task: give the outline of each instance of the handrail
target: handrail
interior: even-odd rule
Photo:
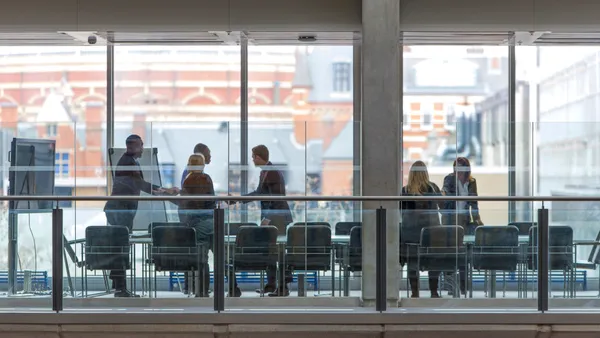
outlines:
[[[486,196],[273,196],[265,195],[243,196],[209,196],[205,195],[197,196],[185,195],[187,196],[0,196],[0,201],[116,201],[169,201],[173,202],[190,200],[205,201],[242,202],[267,201],[381,201],[393,202],[408,201],[469,201],[490,202],[494,201],[501,202],[515,201],[530,202],[588,202],[593,201],[600,202],[600,196]]]

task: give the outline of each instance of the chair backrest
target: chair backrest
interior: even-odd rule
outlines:
[[[537,222],[527,222],[521,221],[523,222],[512,222],[508,223],[509,226],[513,226],[517,227],[519,231],[519,235],[525,236],[529,235],[530,228],[534,226],[537,226]]]
[[[93,270],[101,270],[122,269],[129,265],[129,253],[130,249],[129,236],[129,231],[127,227],[123,226],[88,226],[85,231],[85,262],[88,269]]]
[[[288,228],[287,237],[287,247],[288,253],[300,253],[313,254],[330,253],[332,244],[331,239],[331,228],[327,225],[315,225],[311,226],[297,225]]]
[[[354,227],[360,227],[362,226],[362,222],[337,222],[335,226],[335,235],[350,235],[351,231]]]
[[[555,226],[549,226],[548,230],[549,232],[548,244],[550,249],[554,247],[573,247],[573,231],[570,226],[562,225],[557,225]],[[534,226],[530,228],[529,237],[529,241],[530,247],[537,247],[538,243],[538,226]]]
[[[362,226],[354,226],[350,231],[350,237],[349,246],[351,250],[360,249],[362,249]]]
[[[515,226],[481,226],[476,228],[474,246],[490,248],[495,247],[502,247],[507,248],[518,247],[519,229]]]
[[[558,225],[556,226],[549,226],[548,231],[548,243],[550,259],[549,270],[561,270],[573,263],[573,231],[570,226],[562,225]],[[532,266],[537,266],[537,260],[532,257],[537,256],[538,236],[538,226],[534,226],[530,228],[529,237],[529,259]]]
[[[152,229],[152,257],[157,271],[186,271],[198,268],[201,261],[205,259],[204,255],[200,255],[198,251],[198,246],[196,242],[196,233],[194,228],[185,226],[158,226]],[[207,253],[208,248],[204,249]]]
[[[438,226],[426,227],[422,229],[421,233],[420,246],[427,248],[443,248],[464,247],[464,227],[453,225],[451,226]]]
[[[196,242],[195,229],[191,227],[177,226],[157,226],[152,229],[152,245],[155,247],[166,247],[171,248],[184,247],[196,247]]]
[[[519,229],[514,226],[478,226],[475,231],[475,240],[472,251],[472,255],[473,269],[479,270],[516,271],[519,257],[519,245],[518,241],[519,235]]]
[[[292,225],[294,226],[328,226],[330,229],[331,227],[330,223],[326,222],[297,222]]]
[[[274,247],[276,251],[278,231],[277,227],[273,226],[257,226],[240,226],[236,238],[236,252],[248,254],[270,253]]]
[[[233,236],[237,235],[241,227],[255,227],[259,226],[255,223],[247,222],[236,222],[232,223],[227,223],[224,230],[226,236],[228,235]]]
[[[152,234],[154,228],[158,227],[162,227],[181,226],[187,226],[185,223],[181,222],[153,222],[149,224],[148,229],[148,233]]]

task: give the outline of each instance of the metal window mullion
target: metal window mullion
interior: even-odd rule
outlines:
[[[354,40],[353,49],[353,196],[360,196],[362,192],[361,185],[361,132],[362,110],[362,73],[361,69],[362,63],[362,49],[360,40]],[[357,201],[353,203],[353,221],[358,221],[362,218],[360,211],[362,207],[361,201]]]
[[[511,44],[508,48],[508,66],[509,70],[508,75],[508,130],[508,166],[509,169],[508,176],[509,188],[508,186],[509,196],[516,196],[516,104],[515,100],[516,90],[516,61],[515,46]],[[509,216],[509,222],[515,222],[516,205],[516,201],[510,201],[508,206]]]
[[[106,77],[107,81],[106,92],[106,131],[107,135],[106,142],[106,150],[108,155],[108,150],[114,147],[114,75],[114,61],[115,63],[114,52],[115,46],[110,44],[107,47],[107,60]],[[107,183],[106,188],[106,192],[110,194],[111,180],[112,175],[108,174],[106,176]],[[107,174],[110,170],[106,170]]]
[[[243,170],[241,170],[241,194],[243,195],[248,193],[248,171],[249,167],[248,158],[248,125],[249,121],[248,112],[248,41],[246,36],[242,33],[240,40],[240,51],[241,55],[240,76],[240,128],[241,132],[240,151],[241,157],[240,159]],[[242,217],[241,222],[248,222],[247,204],[242,204]]]

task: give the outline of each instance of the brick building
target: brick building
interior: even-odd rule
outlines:
[[[163,179],[175,185],[194,143],[206,142],[216,155],[210,172],[220,193],[230,190],[240,174],[230,165],[239,163],[240,56],[238,47],[116,47],[115,59],[115,146],[119,146],[126,135],[133,132],[143,136],[148,147],[158,147]],[[288,166],[288,190],[293,194],[352,195],[353,159],[353,60],[351,47],[324,47],[251,47],[249,51],[249,145],[264,143],[272,149],[274,161]],[[97,195],[106,193],[106,51],[100,47],[62,47],[38,49],[7,49],[0,61],[0,121],[2,129],[18,137],[55,138],[57,142],[56,169],[57,194]],[[404,83],[404,160],[408,163],[417,159],[437,159],[439,149],[452,142],[456,128],[456,107],[462,105],[472,106],[498,87],[497,82],[506,77],[506,58],[483,51],[462,48],[461,52],[439,58],[422,47],[405,48]]]

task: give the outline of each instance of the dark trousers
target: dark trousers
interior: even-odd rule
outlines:
[[[111,209],[106,209],[105,212],[107,220],[109,225],[114,226],[126,226],[131,233],[133,226],[133,221],[135,217],[137,209],[127,209],[128,205],[123,205],[124,209],[119,210]],[[113,282],[116,290],[126,290],[126,270],[111,270],[109,277]]]
[[[209,297],[210,275],[210,269],[208,259],[208,250],[213,251],[213,236],[207,236],[209,237],[197,238],[199,246],[202,251],[201,256],[202,254],[201,260],[200,271],[195,271],[194,274],[200,274],[200,287],[199,285],[200,294],[195,295],[198,297]],[[190,280],[190,276],[187,272],[184,276],[184,290],[189,293],[195,293],[195,278]]]

